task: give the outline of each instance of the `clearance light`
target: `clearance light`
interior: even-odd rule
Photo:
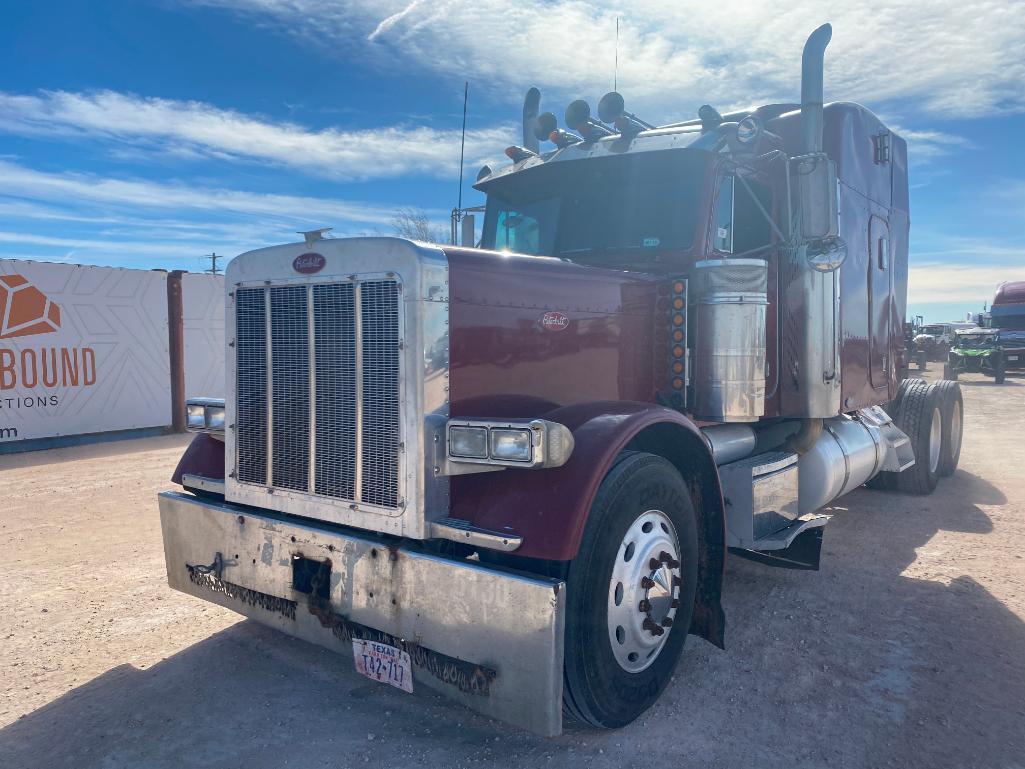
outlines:
[[[459,464],[495,465],[509,467],[541,468],[562,466],[569,458],[574,448],[574,440],[569,428],[557,423],[545,420],[510,420],[506,421],[462,420],[450,420],[447,427],[447,457],[449,462]]]
[[[674,280],[671,285],[671,295],[672,313],[670,319],[670,335],[672,342],[668,349],[669,367],[671,374],[669,396],[674,406],[678,408],[685,405],[687,378],[687,352],[686,347],[687,331],[686,324],[687,302],[687,282],[683,280]]]
[[[523,147],[515,145],[513,145],[506,148],[505,155],[515,162],[519,162],[531,157],[537,157],[537,154]]]

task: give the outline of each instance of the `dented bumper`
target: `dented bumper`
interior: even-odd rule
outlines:
[[[472,709],[544,736],[561,732],[565,587],[562,581],[527,576],[390,544],[340,527],[313,525],[275,514],[174,492],[165,492],[158,496],[169,586],[220,605],[292,635],[351,656],[353,638],[391,644],[409,652],[413,664],[414,684],[438,690]]]

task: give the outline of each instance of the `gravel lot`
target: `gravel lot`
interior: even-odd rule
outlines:
[[[963,382],[967,425],[960,470],[928,498],[861,490],[841,499],[825,535],[821,572],[778,571],[731,556],[726,576],[727,652],[691,638],[672,685],[646,717],[621,731],[600,733],[571,726],[559,739],[542,740],[478,716],[422,689],[411,696],[356,676],[350,657],[289,639],[219,608],[167,589],[155,496],[163,487],[188,438],[174,436],[0,457],[0,767],[210,767],[483,766],[706,767],[1025,767],[1025,379],[1009,380],[1004,387],[974,376]]]

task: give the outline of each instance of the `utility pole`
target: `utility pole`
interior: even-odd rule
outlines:
[[[218,260],[223,258],[223,256],[218,255],[215,253],[211,253],[210,255],[203,258],[210,258],[211,267],[203,272],[216,275],[221,273],[221,271],[217,263]]]

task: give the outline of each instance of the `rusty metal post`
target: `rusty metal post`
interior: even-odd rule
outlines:
[[[168,321],[170,374],[171,406],[171,425],[174,432],[185,432],[186,426],[184,351],[184,333],[182,279],[184,271],[176,270],[168,273],[167,282]]]

